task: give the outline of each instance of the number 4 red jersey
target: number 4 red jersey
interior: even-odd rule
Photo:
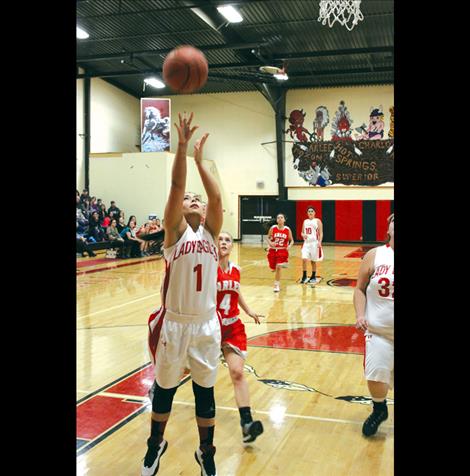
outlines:
[[[240,285],[240,268],[231,262],[229,262],[229,268],[225,273],[220,266],[218,267],[217,282],[217,309],[220,313],[224,323],[224,319],[231,318],[238,316],[240,311],[239,312],[238,304]]]

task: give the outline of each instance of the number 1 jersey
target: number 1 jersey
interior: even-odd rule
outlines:
[[[164,256],[166,264],[166,271],[161,290],[162,307],[166,310],[167,317],[183,322],[198,322],[211,319],[216,311],[218,252],[212,236],[206,228],[202,225],[195,231],[188,225],[186,230],[178,241],[173,245],[164,249]]]

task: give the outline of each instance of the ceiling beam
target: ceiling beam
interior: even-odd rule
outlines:
[[[289,53],[273,54],[273,60],[300,59],[320,57],[330,56],[351,55],[367,54],[380,53],[394,53],[394,46],[382,46],[380,47],[357,48],[351,49],[340,49],[320,51],[301,52],[295,53]]]
[[[130,52],[124,52],[111,54],[95,55],[83,56],[76,59],[77,63],[86,63],[100,61],[106,61],[116,59],[131,59],[135,57],[148,56],[160,56],[169,53],[174,48],[164,48],[166,49],[150,50],[145,50]],[[202,51],[222,50],[226,49],[239,50],[255,48],[268,44],[265,40],[264,42],[242,43],[231,43],[215,45],[201,45],[196,47]]]

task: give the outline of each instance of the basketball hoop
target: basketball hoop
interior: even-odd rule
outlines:
[[[318,21],[322,21],[322,25],[326,25],[328,21],[328,26],[331,28],[337,20],[342,26],[345,26],[350,32],[357,25],[359,21],[363,21],[364,17],[360,9],[361,0],[320,0],[319,4],[320,8]]]

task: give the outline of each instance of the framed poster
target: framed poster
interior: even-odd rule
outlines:
[[[171,109],[170,99],[150,98],[141,98],[141,152],[158,152],[169,151],[171,141],[170,137],[171,121],[170,113]]]

